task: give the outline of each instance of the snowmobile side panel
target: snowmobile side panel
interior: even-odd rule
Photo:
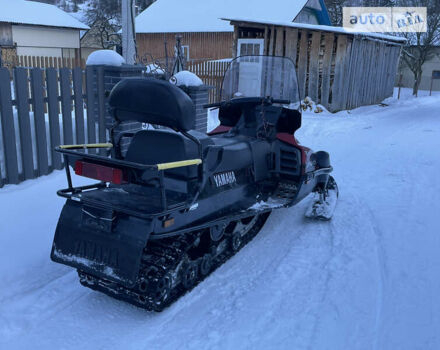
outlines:
[[[51,254],[51,259],[56,262],[62,263],[87,272],[95,276],[114,281],[128,287],[132,287],[136,282],[141,256],[151,232],[151,222],[126,215],[120,216],[115,212],[85,206],[69,199],[63,209],[57,227]]]

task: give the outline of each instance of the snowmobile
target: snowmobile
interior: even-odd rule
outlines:
[[[56,150],[64,157],[68,188],[57,191],[58,195],[67,199],[57,225],[51,253],[51,260],[76,268],[82,285],[151,311],[161,311],[199,283],[258,234],[273,209],[293,206],[311,194],[317,196],[306,215],[313,218],[330,219],[338,193],[336,182],[330,175],[332,169],[328,153],[313,151],[299,144],[294,135],[301,125],[300,99],[294,63],[288,58],[268,56],[241,56],[232,61],[223,79],[221,102],[204,106],[218,109],[220,126],[208,134],[195,131],[195,108],[190,98],[179,88],[169,82],[153,78],[129,78],[121,81],[112,90],[109,97],[110,111],[116,126],[124,122],[135,121],[163,128],[118,134],[110,132],[111,142],[104,144],[59,146]],[[77,175],[98,180],[94,185],[73,187],[70,166]]]

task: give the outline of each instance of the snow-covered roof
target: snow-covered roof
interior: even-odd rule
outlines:
[[[272,21],[262,20],[264,21],[240,17],[242,18],[233,18],[230,17],[221,19],[232,22],[239,22],[261,24],[267,24],[271,25],[288,27],[304,29],[317,30],[321,31],[338,33],[360,35],[373,38],[380,39],[388,40],[405,43],[406,39],[402,37],[385,34],[377,33],[361,32],[351,31],[346,29],[342,27],[338,27],[322,25],[317,25],[298,23],[293,23],[289,21]]]
[[[273,0],[269,2],[266,0],[254,0],[250,2],[241,0],[158,0],[140,14],[136,19],[136,33],[162,33],[185,32],[228,32],[233,31],[233,27],[219,18],[244,17],[264,20],[283,21],[289,22],[293,21],[306,4],[308,0]]]
[[[80,29],[89,29],[89,27],[82,23],[72,16],[60,9],[56,6],[38,2],[19,0],[0,0],[0,22],[5,22],[19,24],[26,24],[46,26],[60,27]]]

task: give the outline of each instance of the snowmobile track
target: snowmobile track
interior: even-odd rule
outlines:
[[[200,241],[200,234],[196,232],[189,233],[183,236],[150,242],[143,254],[140,272],[135,288],[129,289],[110,281],[98,278],[80,271],[78,273],[82,285],[150,311],[161,312],[185,294],[189,292],[229,259],[237,253],[255,237],[263,227],[271,212],[269,209],[254,216],[244,228],[245,232],[236,242],[238,235],[233,233],[224,235],[223,239],[210,246],[211,251],[221,249],[216,255],[211,254],[212,264],[203,275],[201,272],[203,259],[188,260],[188,251],[196,247],[195,242]],[[192,265],[198,268],[193,277],[198,279],[188,282],[180,270]],[[237,225],[243,221],[239,220],[233,223]]]

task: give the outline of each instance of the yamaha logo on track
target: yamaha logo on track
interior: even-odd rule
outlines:
[[[214,175],[214,181],[217,187],[221,187],[226,185],[235,183],[237,182],[235,174],[233,171],[229,171],[231,172],[228,172],[217,174]]]

